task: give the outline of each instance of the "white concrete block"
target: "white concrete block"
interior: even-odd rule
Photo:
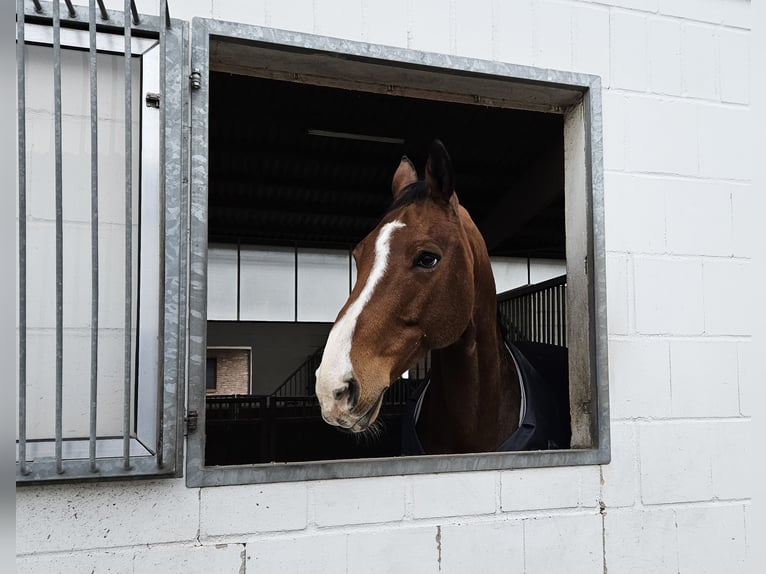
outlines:
[[[660,0],[659,5],[659,11],[663,14],[694,20],[716,23],[721,23],[723,16],[723,4],[725,3],[720,0]]]
[[[644,504],[657,504],[675,502],[712,500],[714,494],[711,475],[711,423],[692,421],[669,422],[645,424],[639,425],[639,449],[641,465],[641,496]]]
[[[627,12],[619,12],[615,11],[611,13],[610,23],[611,45],[611,56],[610,85],[613,87],[639,91],[646,91],[648,84],[648,20],[643,14]]]
[[[602,98],[604,157],[604,166],[606,170],[621,170],[625,168],[626,154],[627,99],[624,95],[614,93],[607,89],[603,91]]]
[[[609,2],[612,6],[651,12],[656,12],[658,7],[658,0],[612,0]]]
[[[523,525],[520,520],[503,520],[486,523],[464,524],[449,524],[441,526],[441,554],[440,571],[445,574],[463,574],[470,572],[492,573],[497,572],[522,572],[524,568],[524,538]]]
[[[320,35],[357,40],[362,40],[362,4],[357,0],[333,0],[322,2],[315,2],[314,6],[315,16],[315,33]]]
[[[750,340],[737,343],[739,396],[740,414],[744,416],[752,416],[754,413],[758,390],[766,372],[766,367],[763,365],[761,349]]]
[[[307,33],[313,33],[315,26],[314,0],[295,0],[288,3],[281,0],[266,0],[266,22],[268,26],[281,29],[290,30]]]
[[[214,0],[185,0],[182,2],[176,2],[169,6],[171,10],[171,18],[176,18],[190,21],[194,17],[212,17]],[[155,13],[158,12],[157,1],[152,2],[155,6],[154,9]]]
[[[632,263],[629,257],[623,255],[608,253],[606,270],[607,280],[607,318],[609,334],[627,334],[631,329],[629,309],[632,305],[632,291],[630,287],[632,283]]]
[[[593,514],[573,515],[558,515],[542,518],[531,518],[524,521],[525,545],[525,574],[545,574],[561,571],[563,565],[576,565],[578,572],[588,573],[603,572],[602,527],[601,515],[597,512]]]
[[[749,184],[737,185],[732,185],[732,219],[733,241],[733,255],[740,257],[753,257],[761,237],[761,228],[758,216],[759,212],[756,203],[756,192]]]
[[[246,572],[290,574],[347,574],[347,536],[343,533],[328,534],[313,532],[309,534],[289,537],[283,536],[272,538],[257,538],[247,542],[246,551]]]
[[[699,174],[705,177],[748,180],[752,177],[753,155],[753,119],[749,109],[741,107],[727,107],[700,105],[698,110],[699,138]]]
[[[244,544],[218,544],[210,546],[142,547],[135,550],[133,560],[133,573],[138,574],[147,574],[165,572],[182,572],[186,574],[236,574],[244,571],[246,554]]]
[[[613,419],[627,419],[639,417],[665,417],[671,413],[670,353],[667,341],[647,340],[610,340],[609,345],[609,372],[610,414]]]
[[[501,509],[506,512],[512,511],[566,508],[574,508],[581,505],[592,507],[597,506],[599,476],[597,467],[560,467],[556,468],[527,469],[504,472],[501,477]]]
[[[386,2],[381,2],[374,0],[366,0],[362,6],[362,24],[364,41],[371,43],[407,48],[408,22],[407,0],[393,0]]]
[[[533,4],[532,0],[520,0],[512,3],[499,0],[493,5],[493,23],[494,27],[493,38],[495,59],[505,62],[520,64],[527,64],[533,61],[534,52]]]
[[[405,492],[407,485],[403,477],[386,477],[380,478],[321,481],[311,484],[316,525],[323,526],[354,524],[369,524],[402,520],[405,510]]]
[[[626,114],[626,168],[632,171],[653,172],[688,175],[695,175],[698,170],[698,130],[697,109],[700,105],[678,100],[664,100],[653,97],[631,97],[627,99]]]
[[[752,302],[758,291],[755,285],[751,282],[752,274],[751,263],[747,261],[731,261],[722,259],[706,261],[703,265],[704,291],[705,331],[710,334],[733,335],[748,335],[753,333],[753,311]]]
[[[730,185],[712,182],[677,180],[668,183],[666,197],[667,237],[667,247],[669,252],[674,254],[709,255],[731,255],[733,251],[733,242]]]
[[[664,180],[644,177],[634,174],[607,172],[605,176],[604,208],[605,212],[605,241],[607,250],[641,253],[663,253],[666,249],[665,195],[667,184]]]
[[[348,538],[346,572],[363,572],[371,574],[391,574],[409,572],[415,572],[425,574],[435,573],[439,571],[440,531],[439,527],[416,527],[412,528],[378,529],[374,531],[349,533]]]
[[[132,551],[94,550],[95,551],[48,554],[29,554],[16,557],[16,574],[38,574],[44,572],[54,572],[58,574],[80,574],[84,572],[95,574],[134,574]]]
[[[682,61],[683,95],[693,97],[712,99],[718,99],[718,63],[715,30],[709,26],[686,23],[682,27],[681,43]]]
[[[542,0],[534,4],[534,25],[535,34],[533,38],[534,46],[534,66],[559,70],[570,70],[572,66],[572,29],[571,16],[572,10],[571,5],[550,0]]]
[[[751,2],[746,0],[736,0],[738,1],[726,2],[724,7],[722,21],[726,26],[738,27],[749,30],[752,26],[754,16],[751,10]]]
[[[737,354],[736,343],[722,342],[672,341],[670,347],[671,380],[672,394],[672,415],[678,417],[714,417],[737,416],[739,411],[737,376]]]
[[[616,421],[612,420],[610,427],[611,451],[611,460],[609,464],[601,466],[602,481],[601,490],[601,497],[608,510],[617,507],[633,506],[637,500],[638,486],[638,459],[636,434],[634,424]]]
[[[722,101],[737,103],[748,103],[750,99],[750,72],[751,68],[750,57],[750,40],[748,34],[724,29],[718,29],[717,33],[720,69],[720,93]]]
[[[597,75],[602,78],[602,88],[610,86],[610,57],[609,42],[610,34],[609,11],[603,7],[574,5],[572,9],[572,70],[579,72]]]
[[[671,509],[625,509],[607,510],[605,521],[605,550],[606,568],[612,572],[630,572],[652,574],[675,574],[679,571],[676,546],[675,515]]]
[[[16,494],[16,553],[25,554],[37,552],[71,551],[179,541],[193,541],[197,535],[199,520],[198,490],[185,487],[183,479],[167,479],[152,481],[91,483],[75,485],[37,486],[18,490]]]
[[[653,19],[649,21],[648,36],[648,49],[649,65],[648,78],[650,91],[663,94],[681,95],[681,26],[677,20],[659,19]]]
[[[410,3],[410,19],[411,25],[409,43],[410,49],[441,53],[452,53],[451,17],[449,5],[439,0],[421,0]]]
[[[16,574],[38,574],[44,572],[49,572],[59,574],[80,574],[84,572],[94,574],[135,574],[132,551],[94,550],[94,551],[44,555],[24,555],[16,557],[15,570]]]
[[[634,263],[636,318],[636,327],[638,332],[646,334],[702,334],[704,327],[702,264],[695,261],[662,259],[636,258]]]
[[[412,505],[412,517],[419,518],[450,516],[492,514],[496,509],[496,472],[462,472],[460,473],[412,476],[411,480],[413,496]]]
[[[209,536],[263,532],[301,530],[307,526],[307,483],[275,483],[255,486],[248,485],[236,486],[226,486],[202,489],[200,497],[200,532],[202,536]]]
[[[675,511],[677,520],[679,572],[692,572],[696,574],[719,574],[725,572],[744,572],[746,535],[744,528],[745,518],[743,505],[727,506],[680,508]]]
[[[248,24],[264,26],[267,22],[267,0],[253,0],[246,2],[242,2],[239,0],[212,0],[212,15],[216,19]]]
[[[753,453],[756,446],[756,440],[752,422],[748,420],[733,420],[721,421],[712,428],[711,438],[712,450],[712,476],[714,492],[719,499],[745,499],[753,496],[756,482],[756,475],[753,471]]]
[[[493,15],[492,8],[493,0],[473,0],[469,2],[458,2],[454,4],[455,39],[456,53],[462,56],[489,60],[493,59]]]

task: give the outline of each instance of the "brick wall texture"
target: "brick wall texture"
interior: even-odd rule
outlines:
[[[225,395],[248,394],[250,385],[250,349],[222,349],[208,348],[207,353],[207,359],[216,359],[216,389],[206,389],[206,395]]]
[[[744,0],[517,0],[359,0],[258,0],[198,0],[170,3],[174,18],[208,17],[400,47],[594,74],[602,78],[612,461],[609,465],[338,480],[190,489],[182,479],[28,487],[17,490],[17,572],[286,572],[354,573],[359,572],[528,572],[729,574],[743,572],[748,554],[759,541],[752,533],[749,437],[756,372],[762,354],[752,342],[754,312],[746,285],[763,284],[766,277],[755,277],[752,259],[758,228],[751,123],[751,4]],[[156,12],[155,2],[138,2],[140,9]]]

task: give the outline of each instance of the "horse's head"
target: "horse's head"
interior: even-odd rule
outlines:
[[[378,416],[385,390],[429,350],[443,348],[457,341],[470,325],[474,303],[474,255],[470,244],[476,240],[465,223],[467,215],[454,192],[454,176],[450,157],[441,142],[435,141],[431,147],[424,181],[419,181],[412,163],[404,156],[394,175],[392,186],[394,200],[390,209],[372,232],[357,245],[353,253],[357,266],[357,280],[328,337],[322,361],[317,371],[316,392],[325,422],[356,432],[365,431]]]

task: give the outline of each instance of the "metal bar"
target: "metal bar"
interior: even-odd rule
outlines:
[[[89,35],[90,117],[91,139],[90,143],[91,193],[91,345],[90,368],[90,418],[89,455],[91,472],[97,472],[96,457],[97,431],[98,347],[99,323],[99,254],[98,231],[98,133],[97,80],[96,0],[89,0]]]
[[[26,153],[25,88],[24,0],[16,0],[17,24],[17,43],[16,47],[17,65],[17,103],[18,125],[18,208],[19,258],[18,280],[19,290],[19,395],[19,455],[20,471],[23,476],[29,473],[26,461]]]
[[[131,28],[130,11],[134,4],[131,0],[124,0],[124,56],[125,98],[125,247],[125,311],[124,326],[125,330],[124,357],[123,414],[123,465],[125,469],[130,468],[130,431],[132,342],[132,205],[133,201],[132,178],[132,88],[131,43]]]
[[[56,469],[58,473],[63,473],[62,456],[63,396],[63,199],[62,176],[62,132],[61,87],[61,53],[60,30],[60,10],[59,1],[53,1],[53,60],[54,82],[54,137],[55,159],[55,181],[56,243],[55,248],[56,270],[56,335],[55,396],[55,449]]]
[[[141,23],[135,2],[132,0],[130,0],[129,5],[130,3],[130,12],[132,13],[133,23],[137,25]],[[125,12],[125,17],[126,23],[129,22],[128,13],[127,8]],[[126,5],[129,3],[126,0]]]
[[[98,5],[101,19],[107,21],[109,20],[109,16],[104,4],[103,0],[97,0]]]
[[[33,0],[33,3],[35,8],[35,12],[40,13],[44,12],[43,11],[42,7],[39,1],[40,0]],[[23,2],[22,4],[22,9],[20,12],[17,7],[17,14],[23,14]]]
[[[65,0],[66,5],[68,10],[69,17],[72,18],[76,18],[77,14],[71,0]],[[57,1],[59,0],[55,0],[53,1]]]

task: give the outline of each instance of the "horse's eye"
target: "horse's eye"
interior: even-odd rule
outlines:
[[[421,252],[416,258],[414,262],[415,266],[427,269],[432,269],[438,264],[440,259],[438,255],[428,252]]]

